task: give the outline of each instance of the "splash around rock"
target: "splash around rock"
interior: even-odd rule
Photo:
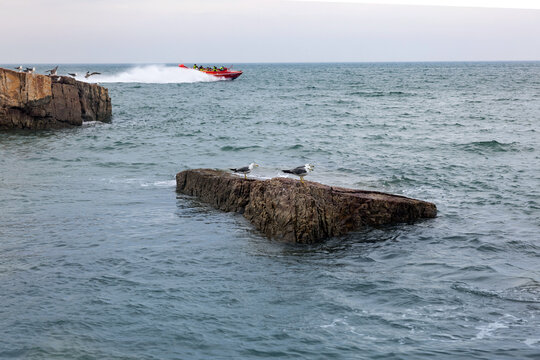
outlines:
[[[434,218],[438,212],[434,203],[379,192],[333,187],[309,181],[302,184],[298,181],[286,178],[275,178],[267,180],[245,179],[233,175],[224,171],[208,169],[195,169],[180,172],[176,175],[177,191],[184,194],[194,196],[218,209],[228,212],[232,211],[240,213],[267,237],[288,242],[309,244],[320,242],[328,238],[341,235],[369,226],[402,223],[410,223],[422,218]]]

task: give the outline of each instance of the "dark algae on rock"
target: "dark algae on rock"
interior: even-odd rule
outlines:
[[[49,129],[78,126],[87,121],[107,121],[111,120],[112,108],[111,101],[107,89],[96,84],[81,82],[69,77],[59,76],[47,76],[38,74],[18,72],[6,69],[0,68],[0,129]]]
[[[240,213],[268,237],[295,243],[315,243],[334,236],[339,236],[366,226],[372,226],[401,223],[410,223],[422,218],[434,218],[438,212],[434,203],[379,192],[333,187],[314,182],[306,181],[304,185],[295,180],[284,178],[275,178],[268,180],[244,179],[223,171],[207,169],[195,169],[180,172],[176,176],[177,192],[196,197],[220,210]]]

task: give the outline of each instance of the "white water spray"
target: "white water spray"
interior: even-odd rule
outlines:
[[[94,75],[85,80],[84,75],[77,76],[77,80],[95,83],[169,83],[186,83],[205,82],[220,81],[221,79],[204,73],[197,70],[170,66],[158,65],[147,65],[134,67],[122,72],[114,74],[110,74]]]

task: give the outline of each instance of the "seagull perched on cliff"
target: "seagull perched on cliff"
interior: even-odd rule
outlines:
[[[57,72],[58,66],[54,67],[53,69],[47,70],[44,72],[49,72],[51,76],[53,76],[57,75]]]
[[[247,179],[247,174],[251,172],[251,169],[252,171],[254,167],[259,167],[259,165],[255,163],[252,163],[247,166],[246,166],[239,168],[231,168],[230,170],[236,173],[240,173],[244,174],[244,178]]]
[[[98,75],[102,73],[98,72],[94,72],[90,73],[88,70],[86,74],[85,73],[85,78],[88,78],[93,75]]]
[[[20,72],[23,70],[23,67],[21,66],[14,68]]]
[[[26,73],[27,73],[31,74],[35,72],[35,67],[31,68],[27,68],[23,71]]]
[[[285,173],[292,174],[300,177],[301,184],[302,183],[304,183],[303,178],[309,174],[310,172],[314,170],[314,165],[310,164],[305,164],[304,166],[300,166],[293,169],[285,170],[281,170]]]

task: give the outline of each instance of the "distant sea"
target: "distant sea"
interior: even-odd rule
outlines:
[[[0,359],[420,359],[540,359],[540,62],[497,63],[233,64],[245,73],[235,81],[219,81],[175,65],[60,65],[59,73],[97,71],[103,74],[89,78],[109,88],[114,113],[112,123],[88,123],[79,128],[52,131],[0,132]],[[220,212],[192,198],[175,194],[175,173],[190,168],[226,168],[247,165],[254,160],[262,166],[251,174],[262,179],[282,175],[279,170],[312,162],[316,169],[307,179],[328,184],[400,194],[437,203],[439,217],[412,224],[370,228],[314,246],[297,246],[264,239],[241,215]],[[38,65],[41,74],[52,65]]]

